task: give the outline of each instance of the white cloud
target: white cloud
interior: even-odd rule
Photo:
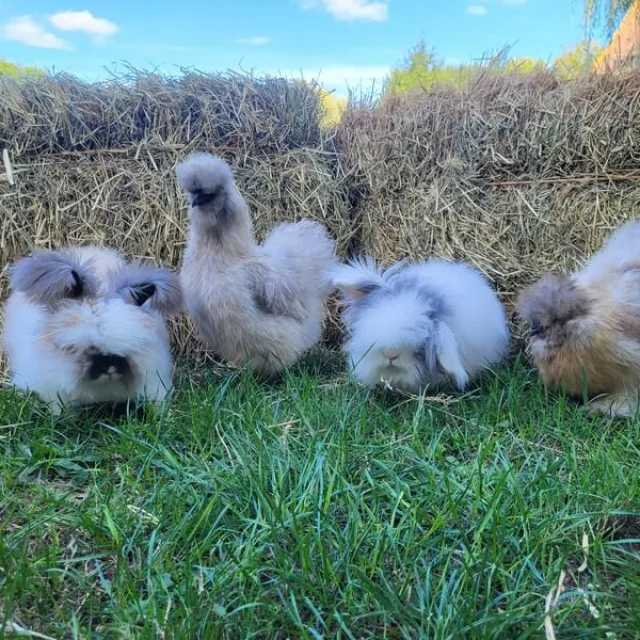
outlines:
[[[270,38],[263,36],[256,36],[258,37],[240,38],[233,41],[237,44],[243,44],[257,46],[261,46],[269,44]]]
[[[100,36],[105,37],[115,34],[119,29],[116,24],[106,19],[95,17],[90,11],[65,11],[54,14],[49,17],[50,22],[58,29],[64,31],[80,31],[95,36]]]
[[[482,5],[471,5],[466,8],[466,13],[470,15],[477,16],[483,16],[487,14],[487,8]]]
[[[383,22],[387,20],[388,16],[388,5],[386,1],[357,0],[300,0],[301,6],[306,9],[320,6],[337,19],[344,21],[362,21]]]
[[[45,28],[34,20],[31,16],[26,15],[10,19],[2,28],[2,35],[5,39],[19,42],[27,46],[40,48],[55,49],[70,49],[69,45],[55,34],[47,32]]]

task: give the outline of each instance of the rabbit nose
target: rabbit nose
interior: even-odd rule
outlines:
[[[89,378],[96,379],[104,375],[111,376],[121,376],[126,374],[129,370],[129,365],[125,357],[112,354],[106,354],[99,353],[90,356]]]
[[[391,362],[392,362],[398,359],[400,354],[398,352],[394,351],[383,351],[383,356]]]

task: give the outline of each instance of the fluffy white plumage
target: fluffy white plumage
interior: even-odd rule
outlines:
[[[191,225],[181,275],[188,310],[200,335],[207,345],[229,362],[239,365],[246,364],[259,373],[273,374],[291,365],[307,350],[319,341],[329,288],[326,273],[334,263],[334,242],[320,224],[307,220],[275,226],[262,245],[256,244],[247,205],[235,186],[231,169],[223,160],[206,153],[195,153],[177,166],[177,183],[189,195]]]
[[[178,277],[163,269],[129,264],[120,254],[103,247],[68,247],[58,252],[40,252],[17,262],[12,269],[12,292],[4,308],[3,347],[8,357],[12,381],[18,389],[35,392],[57,414],[64,408],[147,398],[161,402],[171,386],[173,364],[167,327],[155,300],[163,300],[163,312],[176,312],[182,304]],[[67,287],[66,280],[74,284],[72,288]]]
[[[364,258],[336,267],[332,272],[333,284],[341,290],[345,304],[344,319],[349,331],[349,338],[345,345],[351,374],[361,383],[372,387],[383,382],[400,389],[414,391],[423,388],[438,388],[452,381],[457,388],[462,389],[483,370],[499,362],[506,353],[509,341],[509,333],[505,311],[485,278],[469,265],[436,260],[413,264],[404,261],[390,268],[378,267],[372,258]]]
[[[640,263],[640,221],[633,220],[622,225],[614,231],[604,244],[578,272],[574,276],[576,282],[581,286],[601,286],[604,281],[615,291],[617,285],[622,285],[623,281],[619,280],[619,274],[625,272],[625,268],[634,272],[636,276]],[[640,295],[635,298],[636,303],[640,303]]]

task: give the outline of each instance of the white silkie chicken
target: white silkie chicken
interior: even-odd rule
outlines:
[[[327,296],[330,292],[327,272],[334,264],[335,244],[321,224],[308,220],[276,225],[261,246],[255,242],[248,207],[236,187],[231,169],[225,161],[210,154],[199,152],[190,156],[177,166],[177,183],[188,195],[190,207],[190,229],[181,274],[187,309],[201,337],[208,346],[230,363],[248,366],[259,374],[270,375],[287,368],[320,339]]]

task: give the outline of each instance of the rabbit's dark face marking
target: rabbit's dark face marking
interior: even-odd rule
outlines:
[[[352,319],[356,319],[359,313],[374,306],[381,305],[404,293],[413,293],[424,307],[423,315],[431,321],[436,317],[443,317],[447,314],[442,299],[429,287],[420,283],[414,275],[399,272],[395,277],[389,279],[385,287],[375,283],[363,283],[352,289],[349,306],[351,307],[350,315]]]
[[[79,377],[87,383],[122,382],[126,386],[133,385],[140,371],[144,370],[144,359],[154,347],[154,340],[157,336],[158,316],[118,297],[84,300],[63,305],[49,316],[44,331],[52,348],[72,356]]]
[[[151,308],[165,315],[173,315],[180,312],[184,306],[182,289],[177,275],[168,269],[142,263],[130,263],[112,276],[110,287],[114,293],[129,303],[144,309]]]
[[[21,292],[37,303],[53,308],[64,302],[71,300],[77,300],[83,297],[93,295],[96,288],[87,265],[80,264],[74,255],[65,251],[36,251],[33,255],[18,260],[11,269],[10,285],[12,290]]]
[[[72,270],[71,275],[73,279],[73,285],[70,290],[70,298],[79,298],[83,294],[84,288],[84,284],[80,276],[76,270]]]
[[[132,288],[132,295],[133,303],[137,306],[141,306],[155,294],[156,290],[156,286],[152,283],[148,283],[140,285],[136,288]]]
[[[90,349],[85,354],[87,365],[86,376],[89,380],[96,381],[104,380],[109,381],[125,378],[130,376],[132,372],[131,366],[126,358],[119,355],[103,353],[95,349]]]

